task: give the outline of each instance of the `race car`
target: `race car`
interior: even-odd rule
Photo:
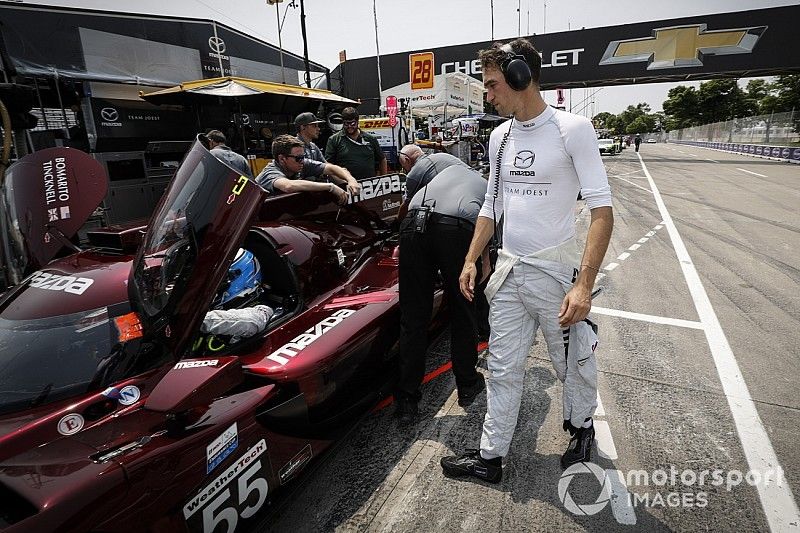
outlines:
[[[147,227],[105,228],[87,234],[92,247],[49,262],[47,251],[71,244],[65,227],[75,228],[105,193],[94,191],[100,171],[71,148],[38,151],[9,169],[5,196],[8,212],[16,215],[14,247],[27,240],[25,260],[41,265],[3,295],[0,304],[0,524],[2,532],[91,531],[236,531],[263,512],[273,493],[290,482],[391,388],[399,330],[398,265],[394,224],[403,191],[400,174],[364,179],[361,195],[340,208],[327,193],[299,193],[267,198],[264,189],[215,158],[198,139],[182,162]],[[246,272],[249,306],[264,305],[273,311],[263,332],[239,339],[201,333],[207,313],[232,293]],[[245,265],[257,260],[259,276]]]

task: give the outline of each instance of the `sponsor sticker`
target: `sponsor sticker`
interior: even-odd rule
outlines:
[[[311,460],[313,453],[310,445],[307,445],[285,465],[280,469],[279,473],[280,483],[283,484],[285,483],[306,464]]]
[[[299,353],[329,331],[341,323],[346,318],[355,313],[354,310],[346,309],[342,309],[335,312],[330,316],[324,319],[303,333],[270,354],[267,358],[282,365],[286,364]]]
[[[207,473],[209,473],[226,459],[238,447],[238,432],[237,423],[234,423],[219,436],[207,446]]]
[[[73,413],[63,416],[58,423],[58,429],[59,433],[66,436],[78,433],[84,426],[85,422],[83,416],[77,413]]]
[[[200,360],[182,361],[177,363],[174,367],[174,369],[181,369],[196,368],[213,366],[217,366],[219,362],[217,359],[208,359],[204,360]]]
[[[254,515],[265,503],[269,489],[267,481],[267,464],[262,456],[267,450],[266,441],[263,439],[246,451],[229,467],[192,497],[183,507],[184,518],[189,521],[189,531],[201,531],[211,533],[220,522],[226,522],[228,531],[234,531],[240,517],[246,519]]]
[[[141,393],[138,387],[133,385],[129,385],[122,388],[120,391],[119,404],[127,406],[132,405],[139,401],[141,397]]]
[[[61,291],[72,294],[81,295],[93,284],[94,280],[90,278],[77,277],[54,274],[41,271],[36,271],[31,277],[29,281],[29,286],[32,287],[54,291]]]

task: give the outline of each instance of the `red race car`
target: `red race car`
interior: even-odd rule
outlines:
[[[353,422],[390,391],[399,325],[396,231],[392,230],[404,185],[398,174],[364,180],[361,197],[339,209],[326,194],[303,193],[268,198],[263,189],[215,158],[198,140],[185,158],[146,228],[96,230],[88,235],[95,247],[47,263],[6,292],[0,302],[0,529],[4,531],[234,531],[263,508],[273,492],[292,480]],[[51,149],[32,154],[9,169],[6,198],[12,242],[5,248],[18,261],[44,265],[52,251],[63,247],[104,195],[97,168],[70,149]],[[205,333],[210,311],[257,309],[266,312],[266,324],[252,335]]]

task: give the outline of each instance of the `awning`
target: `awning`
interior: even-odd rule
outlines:
[[[359,105],[358,101],[342,97],[326,90],[303,87],[236,77],[223,77],[183,82],[178,86],[147,93],[140,92],[141,98],[155,104],[188,104],[216,97],[238,97],[242,107],[257,107],[265,112],[267,108],[274,112],[294,113],[309,109],[309,102],[326,102],[342,107]]]

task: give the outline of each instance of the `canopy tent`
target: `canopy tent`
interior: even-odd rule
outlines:
[[[236,77],[223,77],[183,82],[177,86],[148,93],[140,93],[141,98],[155,104],[180,104],[201,103],[217,97],[237,97],[243,109],[256,109],[278,113],[295,114],[310,109],[309,103],[314,101],[328,103],[335,107],[357,106],[359,102],[335,94],[330,91]]]
[[[414,116],[425,117],[431,116],[443,122],[450,118],[465,114],[483,111],[483,85],[481,81],[462,73],[452,72],[434,76],[433,88],[412,90],[410,82],[395,86],[381,92],[381,102],[389,95],[409,99],[409,110]]]

